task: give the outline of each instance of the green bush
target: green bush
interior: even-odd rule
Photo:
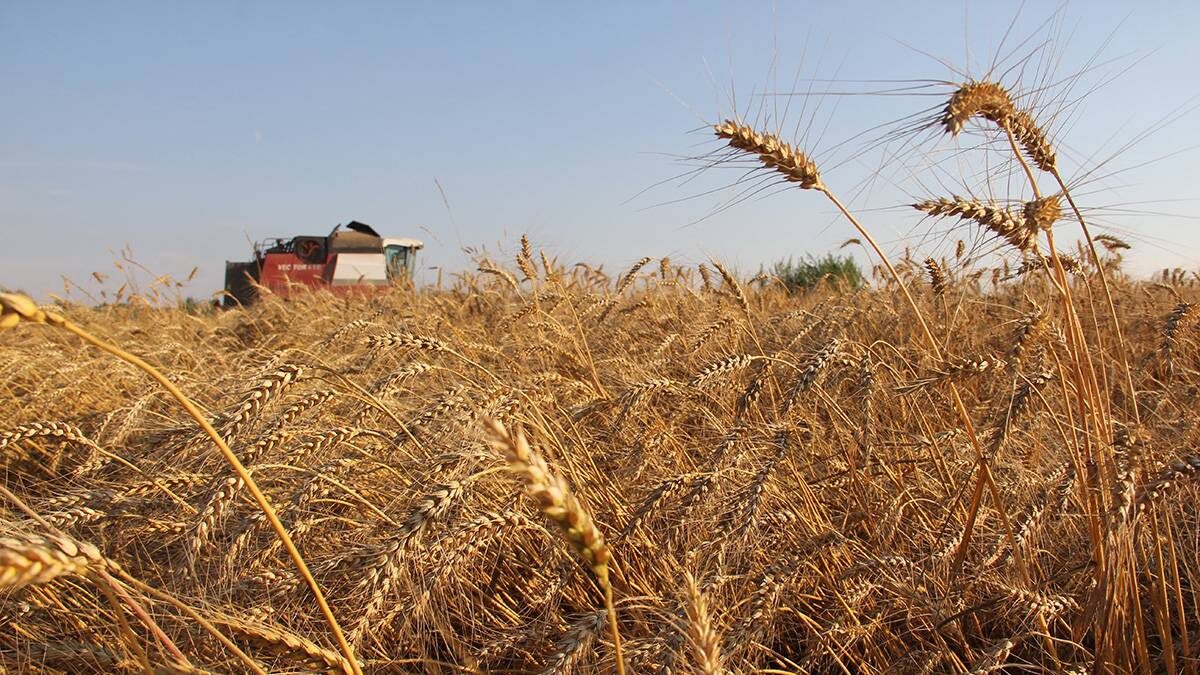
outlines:
[[[213,301],[193,298],[189,296],[178,302],[178,308],[188,314],[195,316],[200,316],[209,315],[214,313],[215,306]]]
[[[780,279],[791,293],[805,292],[824,282],[841,289],[855,290],[863,286],[865,282],[862,272],[852,257],[827,254],[820,258],[809,255],[797,261],[790,258],[776,262],[773,268],[774,275]]]

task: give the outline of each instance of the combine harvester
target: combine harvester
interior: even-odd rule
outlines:
[[[371,226],[353,220],[343,228],[340,224],[327,236],[297,236],[290,239],[267,239],[254,245],[254,259],[249,262],[226,262],[224,306],[250,305],[255,300],[260,286],[285,299],[295,293],[321,287],[339,295],[378,291],[396,283],[411,280],[417,251],[423,247],[422,241],[410,238],[382,238]]]

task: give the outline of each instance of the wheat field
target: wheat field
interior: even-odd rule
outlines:
[[[513,261],[487,260],[447,288],[403,289],[351,300],[320,293],[217,313],[193,313],[137,301],[95,308],[67,303],[39,308],[20,294],[0,295],[0,459],[4,472],[0,550],[0,666],[14,672],[182,672],[813,673],[1195,672],[1200,654],[1200,529],[1196,524],[1198,349],[1194,327],[1195,278],[1178,271],[1151,282],[1129,278],[1119,266],[1123,241],[1091,232],[1059,170],[1054,145],[1016,95],[994,82],[968,82],[954,89],[933,121],[944,134],[987,133],[1027,185],[1007,201],[934,194],[914,208],[997,243],[1021,269],[956,253],[943,259],[878,258],[871,285],[856,289],[830,281],[799,293],[769,274],[741,278],[720,263],[680,266],[647,257],[618,275],[549,257],[525,239]],[[744,119],[715,124],[716,157],[797,187],[795,198],[826,198],[879,255],[870,228],[845,207],[805,152]]]

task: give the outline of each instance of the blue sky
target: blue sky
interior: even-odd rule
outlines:
[[[948,139],[924,145],[914,161],[881,169],[878,147],[855,135],[938,104],[936,98],[859,95],[813,99],[752,96],[801,88],[870,92],[890,85],[860,80],[959,80],[940,60],[983,73],[1016,15],[1011,45],[1033,34],[1036,43],[1053,36],[1057,72],[1067,76],[1103,62],[1076,80],[1088,96],[1054,125],[1068,175],[1146,131],[1156,131],[1102,167],[1082,198],[1096,218],[1136,244],[1128,260],[1139,273],[1167,266],[1200,267],[1200,225],[1193,216],[1199,215],[1197,102],[1200,4],[1188,1],[1148,3],[1131,12],[1129,3],[955,2],[419,3],[1,2],[0,7],[0,226],[0,284],[42,294],[61,291],[63,274],[94,292],[93,270],[110,274],[123,246],[153,273],[185,277],[194,265],[201,271],[183,292],[204,298],[220,286],[224,260],[247,258],[250,239],[326,232],[339,222],[362,219],[388,235],[424,238],[423,279],[470,267],[466,246],[507,256],[522,232],[566,263],[584,259],[615,270],[646,254],[694,263],[716,256],[748,273],[785,256],[831,251],[853,233],[818,196],[794,191],[765,195],[714,214],[736,191],[707,192],[736,180],[738,172],[708,170],[689,183],[661,182],[695,166],[679,159],[718,149],[701,125],[731,112],[731,90],[749,114],[792,100],[784,129],[809,128],[802,141],[826,167],[827,182],[853,202],[870,229],[897,254],[909,243],[920,254],[946,254],[954,241],[899,205],[919,194],[952,190],[954,178],[921,168],[922,153],[958,147]],[[1175,110],[1183,117],[1159,130]]]

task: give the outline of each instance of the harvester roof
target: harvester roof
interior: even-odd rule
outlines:
[[[415,249],[423,248],[423,242],[414,238],[402,237],[398,237],[394,238],[383,238],[383,246],[397,246]]]

